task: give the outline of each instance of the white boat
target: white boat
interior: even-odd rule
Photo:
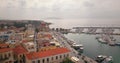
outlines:
[[[103,38],[99,37],[97,40],[102,43],[103,43],[107,44],[107,40],[106,42]]]
[[[99,54],[96,58],[96,61],[100,63],[112,63],[113,61],[113,60],[112,56],[100,55]]]
[[[115,46],[115,39],[112,38],[108,35],[103,35],[100,37],[95,38],[100,42],[105,44],[109,44],[111,46]]]
[[[72,47],[80,53],[84,53],[83,52],[84,49],[83,44],[79,44],[73,43]]]
[[[120,46],[120,42],[116,42],[118,43],[115,43],[115,45]]]

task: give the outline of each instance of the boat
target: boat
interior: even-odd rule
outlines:
[[[115,46],[115,39],[112,37],[108,35],[103,35],[100,37],[96,37],[96,39],[99,40],[97,41],[105,44],[109,44],[111,46]]]
[[[115,46],[115,39],[114,39],[110,37],[108,37],[108,44],[111,46]]]
[[[113,61],[113,60],[112,56],[100,55],[98,55],[95,60],[99,63],[112,63]]]
[[[84,47],[83,49],[83,44],[79,44],[73,43],[72,47],[80,53],[83,53]]]
[[[82,47],[84,46],[81,44],[79,44],[73,43],[72,46],[74,48],[77,50],[81,48]]]
[[[109,45],[111,46],[115,46],[115,43],[114,42],[110,42]]]
[[[112,41],[116,41],[116,39],[112,36],[110,36],[110,38]]]
[[[77,50],[81,53],[83,53],[84,48],[82,47],[79,48],[81,49]]]
[[[120,42],[118,42],[114,44],[117,46],[120,46]]]
[[[107,56],[103,62],[104,63],[113,63],[113,59],[112,56],[109,56],[108,58]]]
[[[97,40],[102,43],[107,44],[107,40],[106,42],[103,38],[99,37]]]

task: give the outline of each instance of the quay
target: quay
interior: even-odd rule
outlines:
[[[69,43],[74,41],[69,40],[62,34],[58,32],[52,31],[52,35],[53,33],[54,37],[56,37],[56,38],[60,43],[62,46],[62,47],[66,47],[67,48],[71,51],[72,51],[71,56],[73,56],[79,58],[79,62],[76,63],[98,63],[96,61],[82,54],[81,55],[77,54],[80,53],[73,48],[71,46]]]

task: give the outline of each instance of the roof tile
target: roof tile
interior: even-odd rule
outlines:
[[[21,46],[20,45],[16,47],[13,49],[13,50],[16,55],[27,53],[27,50]]]
[[[40,58],[45,57],[56,55],[66,53],[71,51],[66,48],[57,48],[55,49],[50,50],[39,52],[35,52],[27,54],[26,55],[29,60]]]

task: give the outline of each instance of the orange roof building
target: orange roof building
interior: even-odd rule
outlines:
[[[0,49],[5,48],[9,48],[9,45],[7,44],[0,44]]]
[[[54,63],[54,62],[58,63],[62,62],[65,58],[70,56],[70,50],[69,50],[66,48],[55,48],[57,49],[53,49],[45,51],[39,52],[35,52],[27,54],[26,55],[27,59],[27,63],[37,63],[35,62],[42,63]]]
[[[18,63],[26,63],[24,62],[26,61],[22,62],[23,59],[25,59],[25,54],[29,52],[25,49],[25,48],[20,45],[18,46],[16,46],[13,50],[15,57],[15,61],[18,61]]]
[[[0,49],[0,53],[3,53],[8,52],[13,50],[10,48],[2,48],[4,49]]]
[[[27,50],[23,47],[19,45],[20,46],[16,46],[13,50],[16,55],[23,54],[27,53]]]
[[[0,51],[0,60],[1,58],[0,63],[10,63],[8,62],[14,63],[13,54],[13,52],[11,48],[1,48]]]

